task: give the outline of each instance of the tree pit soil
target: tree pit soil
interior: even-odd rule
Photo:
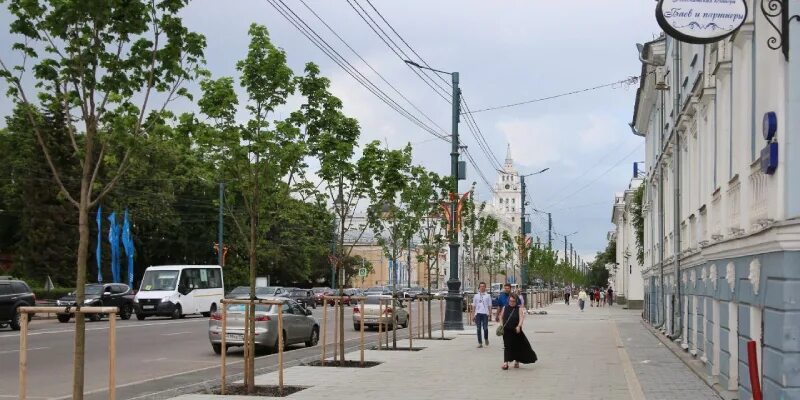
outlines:
[[[308,366],[321,367],[331,367],[352,368],[370,368],[381,364],[381,362],[371,361],[364,361],[364,366],[362,367],[360,361],[356,360],[346,360],[343,365],[338,361],[326,361],[324,364],[319,360],[304,364],[304,365]]]
[[[247,389],[246,386],[239,384],[235,385],[227,385],[225,396],[230,395],[245,395],[271,397],[285,397],[301,391],[308,388],[303,386],[294,386],[284,385],[282,390],[276,385],[256,385],[253,393],[247,393]],[[213,391],[213,394],[221,395],[221,390],[218,388]]]
[[[385,347],[379,348],[378,346],[374,346],[370,348],[371,350],[382,351],[420,351],[426,349],[423,347],[415,347],[411,348],[407,347],[399,347],[395,348],[389,347]]]

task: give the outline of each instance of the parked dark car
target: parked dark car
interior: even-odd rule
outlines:
[[[392,291],[390,287],[380,286],[376,286],[368,288],[364,294],[366,296],[387,295],[392,295]]]
[[[402,289],[402,297],[408,299],[416,299],[418,295],[423,295],[425,294],[425,290],[421,287],[409,287]]]
[[[124,320],[130,319],[133,313],[134,307],[134,296],[131,290],[126,284],[116,283],[109,283],[105,284],[87,284],[85,287],[85,297],[83,306],[109,307],[119,307],[119,317]],[[57,306],[76,306],[76,293],[71,293],[57,300]],[[74,315],[74,313],[57,313],[58,322],[67,323]],[[101,314],[85,314],[92,321],[99,321],[105,315]]]
[[[323,296],[328,295],[333,292],[333,289],[332,289],[328,287],[313,287],[312,290],[314,294],[316,304],[318,305],[322,305],[323,303]]]
[[[276,287],[256,287],[255,292],[257,297],[266,296],[284,296],[286,292],[284,288],[280,287]],[[238,286],[225,295],[225,299],[230,299],[245,298],[249,296],[250,290],[250,286]]]
[[[300,304],[305,308],[309,308],[310,307],[316,309],[316,303],[314,295],[313,290],[309,289],[294,289],[283,296],[295,301]]]
[[[26,306],[35,306],[36,299],[30,288],[24,281],[2,277],[0,280],[0,329],[10,325],[12,330],[20,330],[20,315],[17,311],[19,307]],[[27,315],[30,321],[31,314]]]

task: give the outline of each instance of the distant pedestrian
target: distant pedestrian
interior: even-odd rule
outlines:
[[[508,299],[508,304],[502,308],[500,318],[503,324],[504,356],[504,361],[501,368],[506,371],[509,368],[508,363],[514,361],[513,368],[519,368],[519,363],[528,364],[537,362],[537,357],[522,329],[525,317],[524,308],[520,306],[516,295],[511,295]]]
[[[479,292],[474,295],[472,307],[473,313],[472,317],[475,323],[477,330],[478,348],[482,348],[484,340],[487,347],[489,346],[488,322],[492,311],[492,300],[490,295],[486,291],[486,286],[485,282],[480,282],[479,287]]]
[[[567,286],[565,290],[564,299],[565,297],[565,304],[568,306],[570,303],[571,291],[571,287]]]
[[[608,297],[609,306],[613,306],[613,299],[614,301],[613,294],[614,292],[612,287],[609,287],[607,293],[608,291],[607,299]]]
[[[586,292],[582,287],[578,295],[578,303],[579,307],[582,312],[584,311],[585,303],[588,297],[587,293]]]
[[[498,295],[497,300],[497,309],[495,321],[499,323],[502,309],[508,304],[508,298],[512,295],[511,290],[511,286],[509,283],[505,283],[503,289],[503,291]]]
[[[600,290],[599,288],[595,288],[594,290],[594,294],[593,298],[596,306],[599,307],[600,305],[600,297],[599,292],[600,294]]]
[[[521,289],[517,289],[513,292],[516,297],[518,301],[518,303],[521,308],[525,308],[525,302],[523,296],[522,298],[522,294]]]
[[[599,293],[600,299],[598,305],[599,303],[599,306],[603,307],[605,306],[606,296],[605,290],[600,290]]]

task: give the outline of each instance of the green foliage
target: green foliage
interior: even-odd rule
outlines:
[[[644,263],[644,215],[643,211],[644,203],[644,191],[646,186],[646,182],[642,182],[642,184],[638,187],[634,193],[631,208],[631,212],[633,216],[632,221],[635,230],[637,253],[637,260],[640,265]]]
[[[607,265],[617,263],[616,256],[616,240],[610,240],[607,245],[606,249],[602,252],[598,252],[594,260],[589,264],[590,268],[588,280],[590,285],[602,287],[607,286],[610,273],[606,266]]]
[[[32,292],[35,294],[37,301],[46,300],[56,300],[61,297],[62,297],[76,290],[73,288],[57,287],[48,291],[43,288],[31,288]]]

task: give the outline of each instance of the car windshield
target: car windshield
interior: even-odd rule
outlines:
[[[276,287],[256,287],[256,296],[267,296],[274,295],[276,291]],[[248,295],[250,292],[250,288],[247,286],[240,286],[235,288],[230,292],[229,291],[229,296],[237,296]]]
[[[85,288],[85,294],[90,295],[97,295],[102,294],[103,289],[103,285],[86,285]]]
[[[376,305],[380,304],[380,301],[381,297],[375,296],[367,296],[365,302],[368,305]],[[387,298],[383,298],[383,304],[386,305],[390,304],[391,300],[391,299]]]
[[[240,313],[245,313],[245,304],[229,304],[227,307],[227,312]],[[258,312],[270,312],[273,306],[268,304],[257,304],[255,310]]]
[[[369,292],[383,292],[384,288],[382,287],[371,287],[366,291]]]
[[[293,295],[298,296],[305,296],[306,294],[306,290],[294,290],[290,293]]]
[[[327,288],[315,288],[311,290],[313,290],[315,294],[324,293],[329,290],[331,289]]]
[[[144,275],[140,288],[141,291],[170,291],[175,289],[179,272],[178,270],[147,270]]]

